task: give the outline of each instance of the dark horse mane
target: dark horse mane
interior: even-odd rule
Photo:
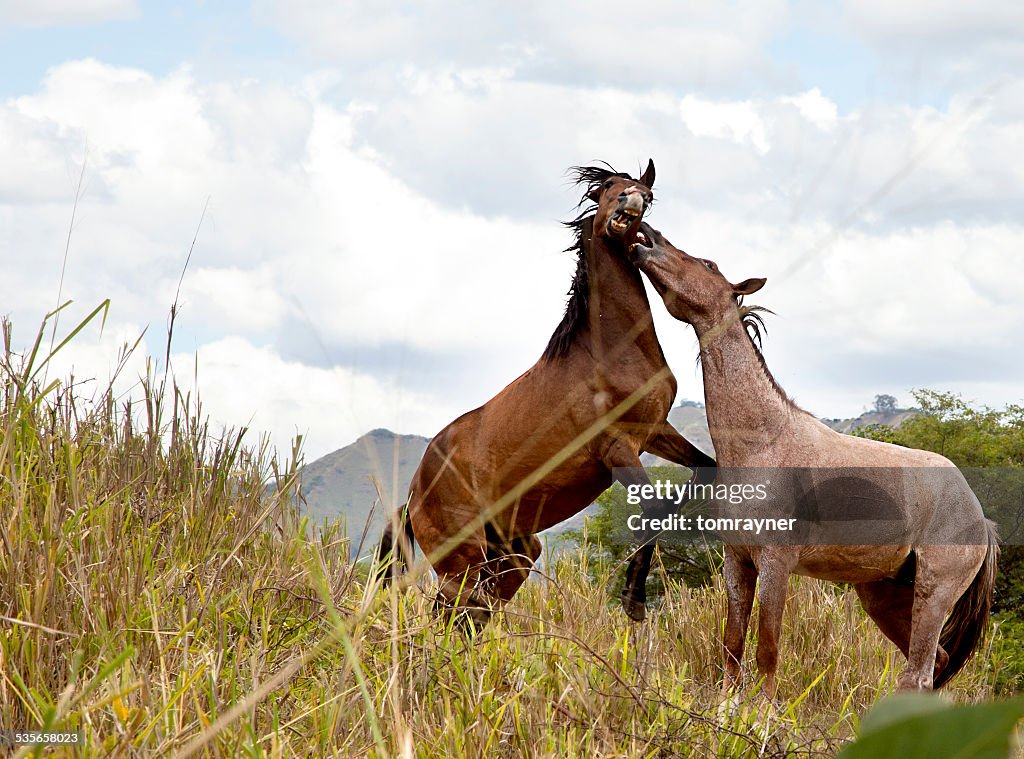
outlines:
[[[574,241],[564,252],[574,252],[577,257],[577,267],[568,295],[568,300],[563,318],[549,340],[542,357],[547,360],[563,357],[568,353],[579,331],[587,324],[589,307],[589,269],[585,246],[585,228],[592,223],[598,207],[596,203],[589,203],[589,193],[608,179],[614,177],[633,179],[629,174],[617,172],[605,162],[604,166],[575,166],[570,168],[569,174],[575,185],[585,187],[577,207],[582,209],[576,218],[562,224],[573,231]]]

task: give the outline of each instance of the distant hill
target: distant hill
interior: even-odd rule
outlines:
[[[371,543],[378,537],[386,519],[385,507],[405,502],[409,484],[429,442],[428,438],[417,435],[399,435],[385,429],[376,429],[364,435],[351,444],[315,460],[302,468],[300,489],[305,501],[304,512],[316,526],[341,517],[345,520],[348,535],[357,543],[373,510],[366,542]],[[375,504],[378,499],[378,485],[385,505]]]
[[[875,410],[868,411],[855,418],[847,419],[821,419],[822,422],[839,432],[850,433],[859,428],[875,424],[886,425],[893,427],[898,427],[905,421],[918,413],[917,409],[895,409],[890,412],[882,412]]]
[[[374,507],[379,495],[375,483],[379,484],[385,507],[405,502],[409,484],[429,441],[426,437],[415,435],[400,435],[385,429],[375,429],[347,446],[324,456],[303,467],[301,471],[301,491],[305,501],[304,512],[316,526],[342,517],[345,521],[348,535],[357,543],[370,517],[364,552],[370,550],[385,523],[386,513],[380,504]],[[704,405],[693,401],[683,401],[669,412],[668,419],[684,436],[707,453],[713,454]],[[885,424],[897,426],[917,412],[909,409],[894,409],[888,413],[872,410],[850,419],[822,419],[832,428],[845,433],[869,424]],[[581,528],[585,517],[594,511],[592,507],[546,532],[547,536],[556,536],[566,530]],[[646,452],[641,459],[648,466],[668,463]]]

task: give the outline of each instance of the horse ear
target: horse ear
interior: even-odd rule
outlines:
[[[737,295],[749,295],[754,293],[761,289],[767,281],[766,278],[749,278],[740,283],[732,285],[734,294]]]
[[[655,180],[655,167],[652,159],[649,159],[647,167],[644,173],[641,177],[639,181],[649,188],[652,188]]]
[[[598,183],[591,186],[591,188],[587,194],[586,197],[595,203],[599,202],[602,190],[602,184]]]

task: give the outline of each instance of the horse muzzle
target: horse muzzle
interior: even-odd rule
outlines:
[[[640,227],[635,236],[635,241],[627,247],[630,260],[633,264],[638,266],[656,255],[656,244],[652,234],[653,230],[648,224],[642,222]]]
[[[624,200],[617,211],[610,217],[607,226],[607,231],[609,235],[620,238],[624,236],[632,224],[642,217],[646,209],[644,199],[640,191],[626,191]]]

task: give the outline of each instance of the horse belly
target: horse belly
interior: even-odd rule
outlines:
[[[508,533],[519,535],[533,534],[557,525],[584,510],[612,483],[612,477],[607,468],[594,462],[574,462],[574,466],[557,469],[542,483],[529,491],[515,503],[511,504],[502,517],[495,519],[496,523],[504,525]]]
[[[869,582],[896,576],[910,554],[911,546],[875,545],[820,545],[804,547],[800,554],[798,563],[792,573],[834,582],[856,583]]]

